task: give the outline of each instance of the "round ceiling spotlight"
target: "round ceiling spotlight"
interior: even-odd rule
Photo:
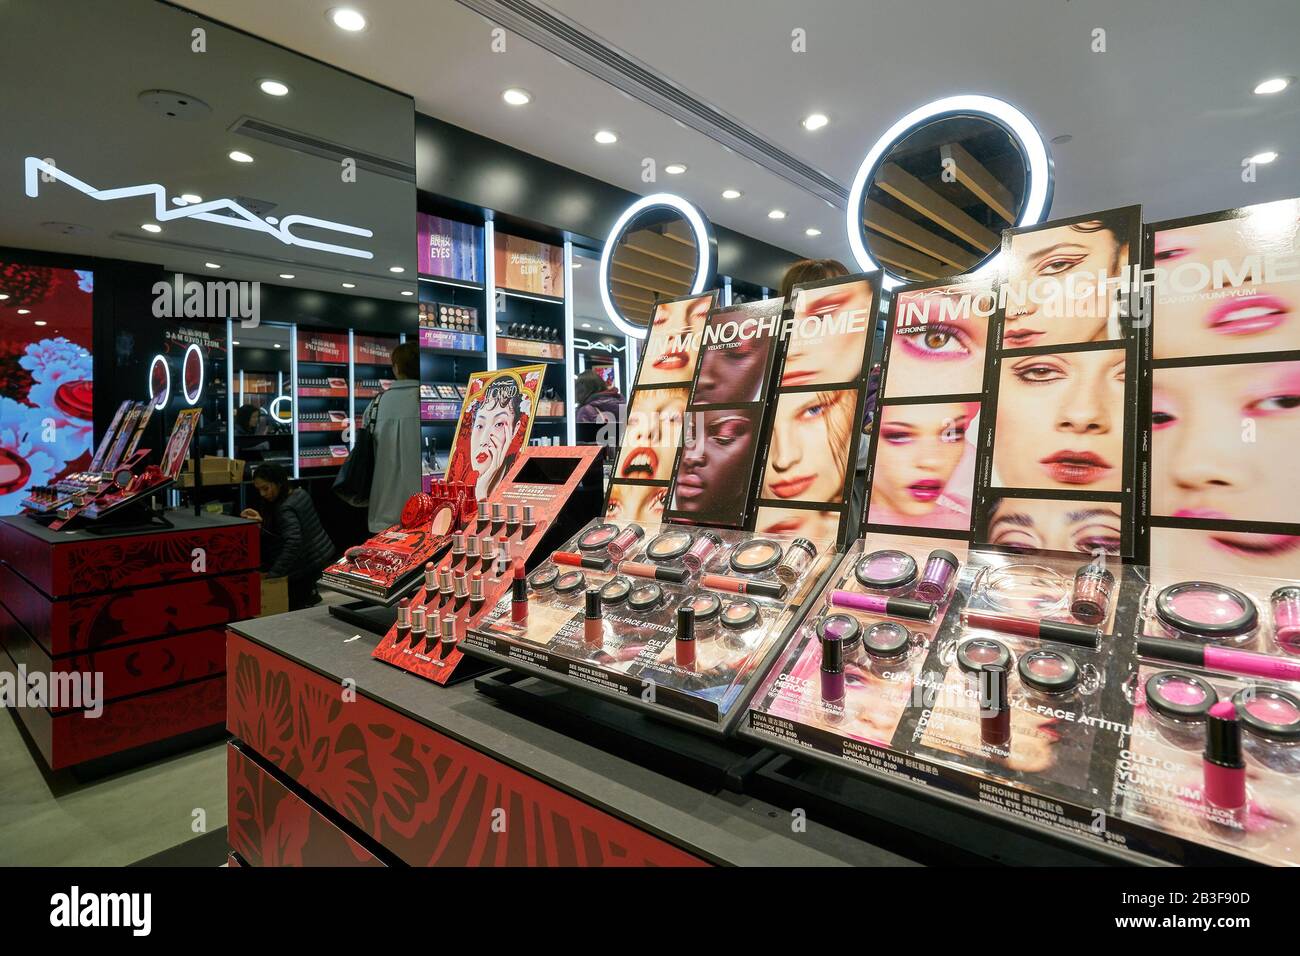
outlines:
[[[1267,79],[1254,86],[1253,93],[1257,95],[1272,95],[1281,92],[1290,86],[1294,79],[1289,76],[1280,76]]]
[[[336,27],[347,32],[359,32],[365,29],[367,25],[367,21],[364,15],[355,9],[347,7],[332,8],[328,13],[330,19]]]
[[[594,134],[594,138],[597,143],[604,145],[615,144],[618,140],[617,134],[608,130],[599,130]]]
[[[512,106],[523,106],[528,104],[532,101],[532,96],[528,91],[518,88],[509,88],[503,91],[502,96],[503,100],[508,104]]]
[[[813,113],[805,117],[802,123],[803,128],[809,131],[816,131],[828,125],[829,119],[825,114],[819,113]]]
[[[259,87],[265,94],[276,97],[281,97],[289,94],[289,87],[282,82],[270,79],[265,79],[260,82]]]

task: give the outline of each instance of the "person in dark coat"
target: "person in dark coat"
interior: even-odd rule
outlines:
[[[312,606],[321,601],[315,585],[323,570],[333,562],[337,553],[334,545],[322,526],[309,494],[301,488],[290,489],[288,472],[280,465],[268,463],[260,466],[254,474],[253,483],[263,502],[258,510],[245,509],[241,516],[262,522],[262,570],[267,577],[286,577],[290,611]]]
[[[575,382],[575,402],[577,406],[576,423],[614,423],[620,421],[620,408],[626,402],[618,388],[607,384],[601,376],[594,371],[589,370],[578,376]]]

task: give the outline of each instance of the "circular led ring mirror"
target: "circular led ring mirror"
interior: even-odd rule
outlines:
[[[1051,204],[1053,188],[1053,165],[1044,140],[1030,119],[1005,101],[983,95],[965,94],[937,100],[920,107],[899,119],[874,144],[857,171],[849,195],[846,220],[849,244],[857,265],[864,271],[882,270],[884,289],[891,290],[912,280],[893,273],[869,252],[863,224],[864,200],[886,158],[904,140],[924,127],[945,119],[966,117],[983,119],[1001,128],[1014,141],[1025,161],[1027,184],[1013,227],[1031,226],[1043,221]],[[1000,249],[996,246],[972,271],[982,273],[993,268],[1000,256]]]
[[[191,406],[196,405],[201,397],[204,383],[204,366],[202,353],[198,345],[191,343],[187,349],[182,364],[182,388],[186,402]],[[192,353],[198,361],[198,386],[192,394],[188,386],[190,357]]]
[[[646,338],[649,330],[649,322],[642,328],[628,321],[614,303],[610,287],[612,262],[615,252],[629,227],[644,213],[659,208],[674,211],[684,219],[689,226],[695,245],[695,262],[689,295],[697,295],[710,288],[715,278],[716,256],[716,242],[710,222],[693,204],[678,196],[668,193],[658,193],[644,197],[630,205],[616,220],[603,247],[600,261],[598,281],[602,303],[607,316],[614,325],[628,336],[638,339]]]
[[[161,410],[165,408],[170,398],[171,382],[170,369],[165,357],[161,354],[156,354],[151,362],[148,375],[148,386],[154,410]],[[164,374],[165,387],[159,392],[154,390],[154,372],[160,363]]]

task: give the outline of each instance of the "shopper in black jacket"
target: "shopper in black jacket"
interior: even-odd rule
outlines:
[[[268,577],[287,577],[290,610],[311,606],[321,601],[314,586],[321,573],[336,557],[336,549],[322,526],[310,497],[304,489],[290,489],[288,472],[280,465],[268,463],[260,466],[254,474],[253,483],[264,503],[259,510],[245,509],[242,516],[263,522],[263,572]]]

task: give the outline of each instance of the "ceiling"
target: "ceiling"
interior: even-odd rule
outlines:
[[[1300,194],[1300,85],[1272,98],[1252,95],[1254,84],[1271,75],[1300,73],[1300,5],[1291,0],[1253,0],[1248,9],[1214,0],[989,0],[961,5],[945,0],[823,0],[795,5],[782,0],[745,0],[744,4],[690,0],[551,0],[551,8],[846,188],[878,134],[913,107],[953,93],[976,92],[1006,99],[1030,116],[1047,138],[1070,136],[1069,142],[1051,146],[1056,168],[1054,218],[1140,202],[1149,221]],[[850,259],[842,209],[513,34],[495,52],[490,24],[456,0],[355,0],[370,22],[362,33],[343,34],[325,16],[336,0],[185,0],[188,7],[412,95],[418,110],[640,194],[667,188],[697,202],[714,222],[803,255]],[[1268,148],[1280,152],[1280,159],[1243,183],[1241,159]],[[534,99],[522,109],[505,105],[500,94],[507,86],[527,89]],[[808,133],[799,121],[814,110],[829,116],[828,126]],[[596,145],[592,134],[602,127],[620,135],[615,145]],[[655,159],[657,183],[642,180],[646,158]],[[807,52],[791,52],[795,29],[804,31]],[[662,172],[672,161],[688,164],[680,177]],[[744,191],[738,200],[720,198],[727,186]],[[784,221],[767,218],[773,207],[787,211]]]

